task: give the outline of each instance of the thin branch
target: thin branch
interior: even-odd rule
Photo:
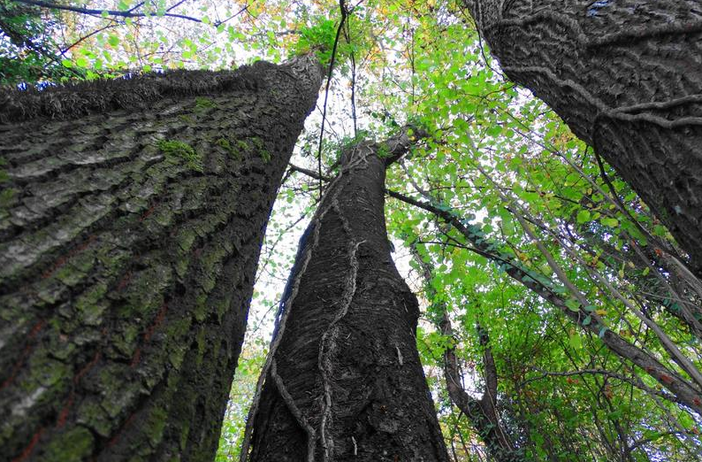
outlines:
[[[637,376],[629,377],[608,370],[594,369],[583,369],[581,370],[560,372],[550,371],[540,371],[540,375],[526,379],[519,384],[520,387],[524,387],[530,383],[536,381],[541,380],[549,376],[567,377],[581,375],[601,375],[625,382],[649,394],[663,398],[671,402],[679,404],[685,404],[684,402],[673,395],[648,386]]]
[[[105,26],[95,30],[87,35],[81,37],[77,40],[60,51],[60,55],[63,55],[70,50],[87,39],[103,31],[111,28],[116,27],[116,24],[112,23]]]
[[[45,8],[68,11],[84,14],[93,15],[101,15],[105,14],[112,16],[128,18],[145,17],[161,17],[156,14],[135,12],[131,10],[123,11],[115,10],[93,9],[86,8],[67,5],[63,5],[39,0],[15,0],[19,3],[21,3]],[[201,19],[185,15],[169,13],[167,12],[161,16],[171,17],[200,23],[204,22]]]
[[[345,0],[340,0],[340,4],[341,18],[340,23],[337,29],[329,66],[324,98],[318,150],[318,173],[321,179],[322,173],[322,147],[327,108],[328,96],[330,89],[332,75],[339,41],[348,13],[345,3]],[[320,201],[323,191],[323,186],[320,178],[319,187]]]

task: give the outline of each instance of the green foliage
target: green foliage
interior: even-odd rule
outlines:
[[[70,70],[61,65],[61,60],[54,35],[57,23],[51,15],[42,15],[39,8],[7,0],[2,0],[0,4],[0,85],[16,85],[22,83],[34,83],[46,80],[60,80],[67,77],[81,75],[80,71]]]
[[[339,26],[339,20],[318,17],[313,20],[313,25],[301,27],[298,38],[292,47],[290,56],[297,56],[314,52],[322,65],[326,67],[330,65]],[[336,44],[335,65],[342,65],[347,64],[353,52],[357,54],[367,49],[367,38],[358,33],[363,24],[349,17],[348,22],[354,22],[359,29],[352,37],[342,32]]]
[[[302,55],[314,52],[322,64],[326,66],[330,63],[338,26],[334,20],[330,19],[321,19],[315,25],[302,28],[297,42],[292,49],[292,55]],[[339,53],[340,49],[336,51]]]
[[[380,144],[378,148],[376,155],[381,159],[385,159],[389,157],[390,157],[391,154],[387,146]]]
[[[250,403],[254,395],[258,377],[265,361],[265,352],[262,341],[258,340],[252,343],[247,344],[243,350],[237,366],[237,371],[232,385],[230,402],[227,407],[221,433],[215,462],[239,461],[240,447],[245,427],[245,421]]]

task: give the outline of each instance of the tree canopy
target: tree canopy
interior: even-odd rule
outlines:
[[[91,2],[10,0],[0,3],[0,81],[7,85],[36,86],[180,69],[230,69],[257,59],[279,62],[297,54],[315,52],[327,69],[329,82],[300,140],[270,223],[254,296],[256,310],[249,323],[247,343],[238,367],[220,442],[218,462],[237,459],[246,413],[265,355],[276,305],[294,255],[295,237],[305,226],[343,147],[365,138],[381,139],[407,124],[423,127],[430,135],[417,141],[410,154],[388,170],[386,221],[395,246],[395,256],[423,306],[417,343],[453,461],[484,460],[488,450],[472,419],[452,402],[445,380],[448,351],[469,398],[479,399],[484,391],[494,390],[499,425],[527,460],[572,461],[689,461],[701,458],[700,421],[702,378],[702,283],[687,267],[687,257],[664,225],[632,189],[545,104],[504,76],[462,2],[451,0],[340,0],[165,1],[105,0]]]

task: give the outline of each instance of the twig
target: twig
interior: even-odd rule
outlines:
[[[337,29],[328,71],[323,108],[318,150],[318,173],[321,178],[322,174],[322,147],[327,108],[328,96],[330,90],[331,80],[333,70],[339,41],[342,30],[348,14],[345,3],[345,0],[340,0],[341,19]],[[323,185],[320,179],[319,186],[319,198],[321,199],[323,192]]]
[[[118,10],[92,9],[67,5],[63,5],[39,0],[15,0],[19,3],[37,6],[42,8],[46,8],[60,10],[69,11],[77,13],[92,15],[101,15],[105,12],[107,15],[127,18],[146,17],[157,17],[160,15],[148,13],[139,13],[132,10],[122,11]],[[177,18],[195,22],[202,23],[202,19],[180,14],[175,14],[166,12],[162,16]]]

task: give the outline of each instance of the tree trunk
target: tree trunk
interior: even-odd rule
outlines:
[[[666,225],[690,257],[693,271],[702,276],[702,116],[702,14],[697,0],[568,0],[526,1],[464,0],[506,74],[514,81],[524,85],[553,108],[568,124],[576,135],[595,148],[637,192]]]
[[[0,211],[0,460],[76,461],[81,460],[212,461],[222,419],[243,336],[259,252],[271,206],[295,142],[313,105],[321,82],[321,70],[310,58],[299,58],[279,67],[263,62],[231,72],[176,72],[34,92],[6,92],[1,95],[0,147],[2,188]]]
[[[496,462],[522,462],[526,460],[520,449],[515,447],[511,438],[502,424],[497,406],[497,385],[498,377],[487,334],[479,328],[480,342],[485,349],[483,356],[485,387],[482,397],[478,400],[470,396],[461,385],[461,375],[454,347],[448,347],[444,353],[444,372],[448,393],[452,401],[467,417],[478,434],[485,444],[490,454]],[[440,325],[442,335],[453,338],[453,332],[449,318],[445,313]]]
[[[410,142],[406,134],[387,142],[385,147],[363,141],[343,155],[340,174],[328,188],[313,220],[303,237],[286,293],[268,362],[264,370],[265,383],[253,409],[254,420],[253,449],[249,457],[250,461],[447,461],[447,454],[416,348],[415,334],[419,313],[417,301],[393,265],[384,220],[384,185],[386,162],[407,149]],[[379,152],[388,154],[388,159],[380,159]]]

